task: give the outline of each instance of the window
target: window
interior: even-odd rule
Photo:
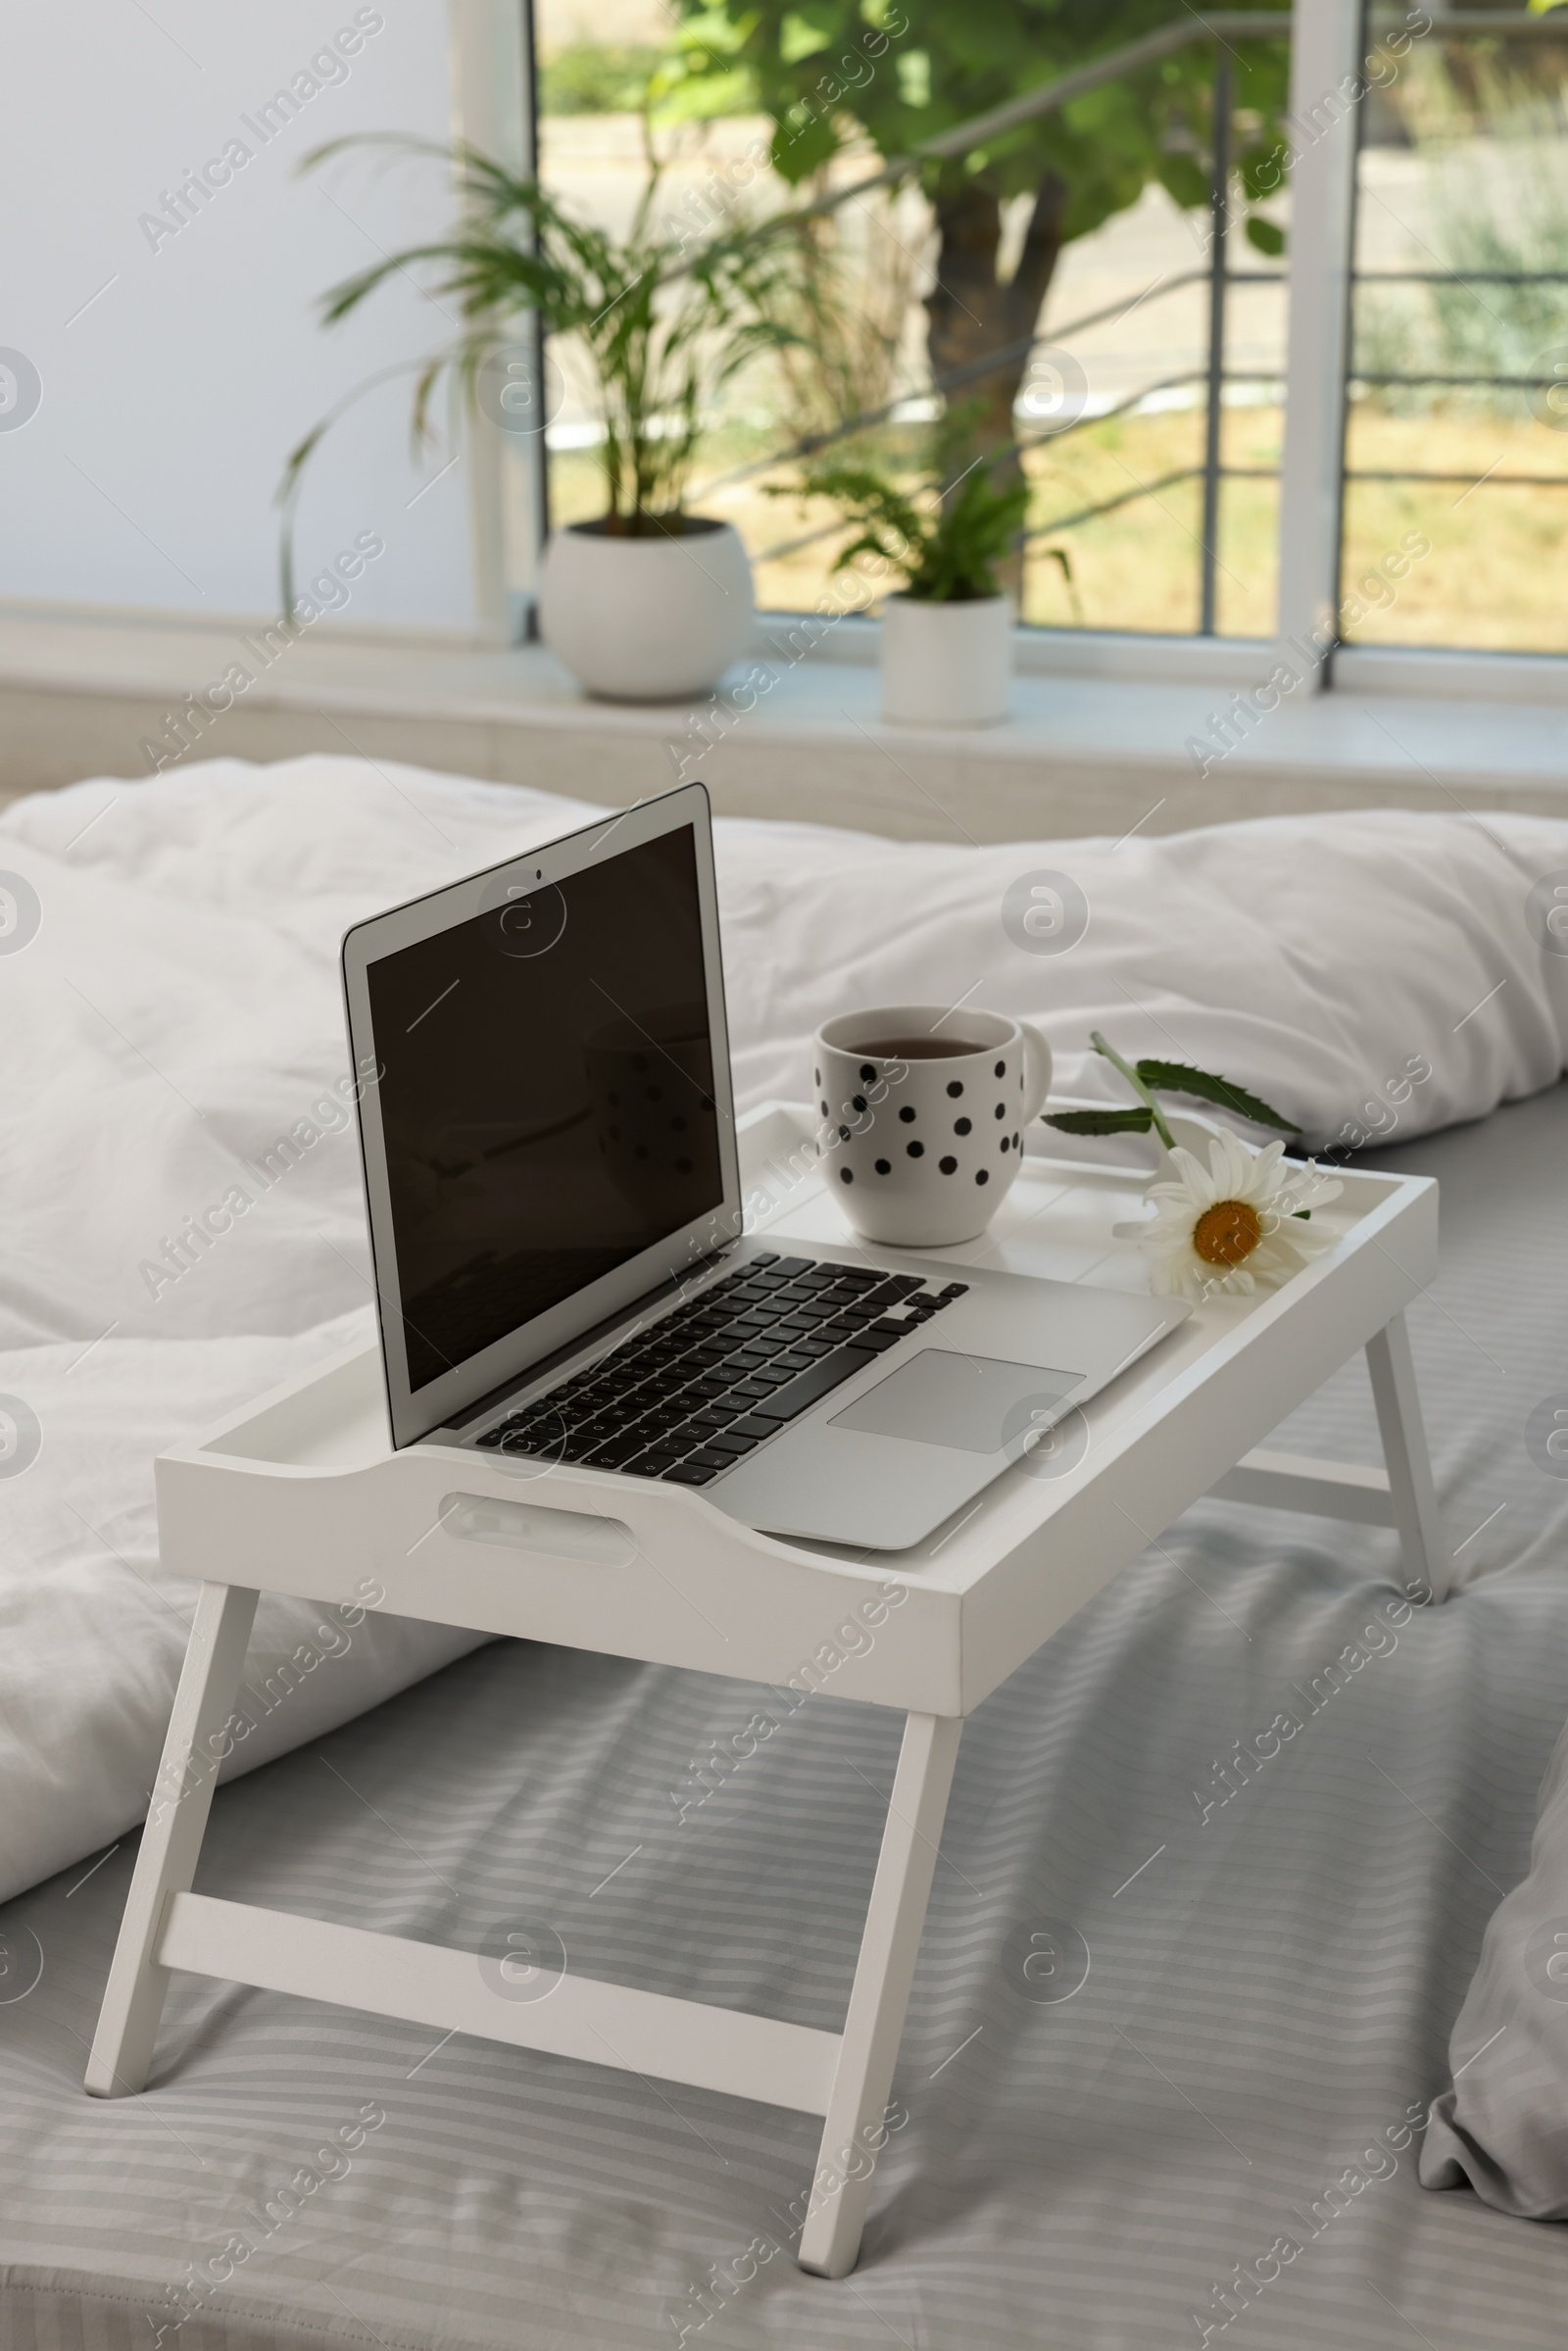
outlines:
[[[673,16],[659,0],[623,0],[610,16],[571,0],[535,0],[540,173],[549,188],[605,227],[625,228],[660,159],[655,216],[710,224],[810,205],[808,340],[750,366],[706,422],[689,503],[736,523],[753,558],[760,606],[793,612],[815,606],[851,534],[834,501],[792,494],[807,465],[828,451],[914,479],[942,402],[973,405],[979,442],[1022,468],[1032,489],[1028,535],[1012,577],[1023,619],[1050,628],[1268,637],[1275,626],[1287,282],[1282,248],[1288,202],[1277,164],[1288,73],[1287,17],[1262,9],[1256,33],[1211,40],[1191,14],[1156,26],[1158,56],[1093,75],[1108,48],[1151,29],[1145,8],[1114,6],[1071,48],[1056,11],[1020,8],[956,65],[975,21],[961,0],[836,0],[807,20],[770,1]],[[553,524],[588,519],[603,509],[592,388],[564,350],[564,395],[548,429],[548,498]],[[949,167],[871,185],[887,161],[929,133],[945,139],[1004,103],[1019,118]],[[1030,97],[1089,64],[1090,87],[1029,116]]]
[[[1568,652],[1562,560],[1568,537],[1568,10],[1563,24],[1507,15],[1505,30],[1449,34],[1437,27],[1412,46],[1398,80],[1360,109],[1352,335],[1346,441],[1342,630],[1348,643]]]

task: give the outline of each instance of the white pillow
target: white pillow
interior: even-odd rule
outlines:
[[[731,822],[719,826],[728,981],[739,1091],[748,1101],[808,1092],[808,1038],[825,1016],[858,1004],[966,1001],[1036,1020],[1056,1055],[1055,1092],[1129,1099],[1110,1066],[1088,1050],[1088,1031],[1099,1027],[1123,1053],[1196,1062],[1251,1088],[1299,1124],[1311,1149],[1406,1139],[1553,1084],[1568,1060],[1568,823],[1544,818],[1370,810],[1262,819],[1162,837],[982,847],[883,841],[817,828]],[[1544,927],[1553,883],[1562,885],[1560,936]]]

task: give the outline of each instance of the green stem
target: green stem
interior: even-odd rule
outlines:
[[[1100,1031],[1091,1032],[1091,1042],[1096,1051],[1108,1060],[1123,1075],[1151,1111],[1155,1129],[1168,1151],[1177,1149],[1173,1136],[1152,1094],[1134,1068],[1112,1049]]]

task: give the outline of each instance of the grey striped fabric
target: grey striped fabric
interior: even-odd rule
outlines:
[[[1220,2340],[1269,2351],[1560,2347],[1568,2248],[1561,2234],[1419,2186],[1411,2127],[1448,2077],[1447,2040],[1492,1907],[1526,1867],[1537,1787],[1568,1698],[1568,1492],[1526,1449],[1530,1412],[1568,1380],[1568,1258],[1560,1240],[1568,1088],[1398,1154],[1444,1180],[1444,1272],[1412,1322],[1442,1488],[1468,1589],[1448,1607],[1402,1609],[1391,1535],[1207,1504],[1182,1521],[978,1711],[966,1730],[859,2271],[836,2285],[801,2277],[791,2254],[817,2133],[808,2118],[201,1980],[174,1980],[151,2091],[108,2106],[84,2098],[79,2079],[131,1861],[129,1845],[9,1905],[0,1981],[0,2351],[263,2351],[317,2343],[556,2347],[999,2351],[1043,2344],[1137,2351]],[[574,1969],[836,2029],[841,2022],[896,1749],[897,1718],[819,1696],[792,1713],[768,1690],[542,1647],[493,1644],[217,1796],[200,1887],[470,1949],[512,1924],[559,1935]],[[1369,1392],[1352,1366],[1281,1435],[1292,1448],[1377,1458]],[[780,1728],[699,1804],[693,1765],[761,1710]]]

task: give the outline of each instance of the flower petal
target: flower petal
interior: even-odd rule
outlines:
[[[1272,1192],[1277,1182],[1276,1171],[1285,1150],[1284,1140],[1275,1139],[1262,1147],[1252,1159],[1251,1172],[1253,1190],[1250,1196],[1255,1200],[1265,1189]]]
[[[1194,1206],[1200,1209],[1211,1205],[1216,1194],[1210,1177],[1194,1154],[1184,1147],[1178,1145],[1169,1154],[1174,1174],[1174,1182]],[[1151,1189],[1151,1198],[1173,1190],[1172,1183],[1168,1180]]]
[[[1213,1200],[1234,1197],[1239,1183],[1244,1179],[1235,1157],[1232,1139],[1227,1132],[1211,1138],[1209,1149],[1209,1170]]]

